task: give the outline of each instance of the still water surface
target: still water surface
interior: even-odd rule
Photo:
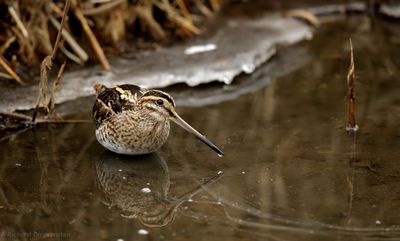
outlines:
[[[182,117],[223,149],[226,155],[221,159],[212,151],[174,124],[168,142],[159,152],[141,157],[123,157],[106,151],[95,141],[93,123],[41,126],[2,140],[0,154],[0,240],[127,240],[387,240],[400,240],[400,84],[398,80],[400,61],[400,36],[392,32],[393,26],[364,16],[322,25],[314,40],[287,50],[305,49],[312,60],[302,63],[303,67],[282,77],[267,81],[262,68],[252,76],[243,76],[232,86],[211,85],[199,87],[199,93],[235,96],[235,98],[220,98],[205,105],[177,108]],[[357,116],[360,129],[356,139],[345,134],[345,79],[349,61],[348,36],[353,39],[357,78]],[[87,98],[59,107],[76,111],[69,119],[90,119],[90,108],[94,98]],[[192,90],[179,86],[170,89],[180,104],[190,99],[191,103],[196,102]],[[260,83],[246,93],[232,95],[236,85],[251,83]]]

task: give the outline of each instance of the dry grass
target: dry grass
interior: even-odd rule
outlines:
[[[137,1],[117,0],[104,1],[100,4],[94,3],[98,0],[40,0],[33,4],[28,1],[19,0],[12,2],[0,1],[0,10],[8,9],[0,18],[0,77],[12,79],[19,84],[25,83],[17,73],[18,65],[38,66],[41,59],[39,75],[40,73],[39,91],[35,108],[31,117],[23,114],[10,114],[0,113],[0,122],[4,124],[7,130],[23,131],[37,124],[52,124],[81,123],[83,120],[64,120],[55,110],[55,96],[61,81],[62,75],[66,66],[66,59],[82,64],[89,60],[89,51],[93,51],[96,58],[101,64],[104,70],[112,69],[106,57],[104,47],[109,48],[126,40],[129,31],[138,23],[143,34],[151,35],[155,40],[162,41],[175,36],[189,36],[202,33],[193,20],[195,15],[188,9],[198,8],[198,13],[210,17],[216,9],[220,7],[220,2],[215,0],[208,6],[201,1],[167,0],[141,0]],[[52,87],[49,98],[47,98],[51,69],[62,63]]]
[[[222,0],[212,0],[208,2],[196,0],[111,0],[107,1],[87,0],[72,0],[71,8],[65,20],[65,25],[62,31],[62,38],[58,47],[61,51],[53,58],[60,65],[66,58],[76,63],[83,64],[89,61],[100,62],[105,70],[109,70],[111,67],[106,57],[106,51],[118,52],[122,42],[129,40],[127,39],[150,38],[156,41],[166,41],[177,38],[184,38],[201,33],[199,18],[204,17],[210,17],[221,8]],[[18,83],[22,84],[24,80],[18,74],[19,66],[38,66],[43,59],[54,51],[53,44],[58,32],[61,28],[61,21],[66,0],[46,0],[28,1],[18,0],[12,1],[0,0],[0,54],[1,58],[0,69],[0,74],[13,79]]]

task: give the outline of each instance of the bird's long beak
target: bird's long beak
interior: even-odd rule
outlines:
[[[171,117],[172,120],[179,125],[184,129],[189,132],[193,134],[201,141],[208,146],[213,150],[220,156],[222,156],[224,155],[223,151],[210,141],[204,136],[192,127],[187,123],[176,113],[173,114],[175,115]]]

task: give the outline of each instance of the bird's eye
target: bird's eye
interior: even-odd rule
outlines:
[[[159,105],[160,106],[164,104],[162,103],[164,103],[162,99],[157,99],[156,101],[157,105]]]

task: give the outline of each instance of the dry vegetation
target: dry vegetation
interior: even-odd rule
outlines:
[[[40,75],[39,90],[35,108],[31,116],[13,113],[0,113],[0,138],[6,136],[8,132],[22,131],[41,123],[72,123],[83,122],[79,120],[65,120],[55,111],[55,104],[56,92],[60,84],[66,61],[83,64],[93,58],[101,63],[105,70],[111,69],[104,50],[120,51],[117,46],[127,41],[130,36],[138,38],[149,37],[156,41],[164,41],[178,37],[188,37],[200,33],[198,26],[202,17],[209,17],[219,10],[222,0],[203,1],[199,0],[140,0],[136,1],[126,0],[66,0],[10,1],[0,0],[0,65],[0,78],[9,78],[22,85],[25,80],[18,75],[28,68],[41,70],[33,74]],[[51,70],[59,65],[58,72],[53,85],[49,88],[49,75]]]
[[[71,0],[69,10],[62,33],[62,37],[59,44],[59,51],[55,57],[56,62],[61,63],[66,59],[70,62],[74,62],[81,65],[91,60],[99,61],[105,70],[111,69],[104,52],[118,52],[120,44],[130,39],[146,38],[161,42],[172,39],[189,37],[201,33],[199,27],[201,20],[212,15],[220,9],[223,0],[211,0],[207,1],[199,0]],[[18,84],[23,84],[24,80],[20,75],[26,67],[38,66],[45,56],[52,55],[53,47],[57,34],[61,27],[61,21],[66,0],[38,0],[34,1],[20,0],[9,1],[5,0],[0,0],[0,78],[14,79]]]
[[[358,125],[356,124],[355,111],[356,106],[355,103],[355,69],[354,60],[353,47],[351,39],[350,40],[350,63],[348,72],[347,77],[347,122],[346,130],[349,132],[353,133],[357,131],[358,129]]]

